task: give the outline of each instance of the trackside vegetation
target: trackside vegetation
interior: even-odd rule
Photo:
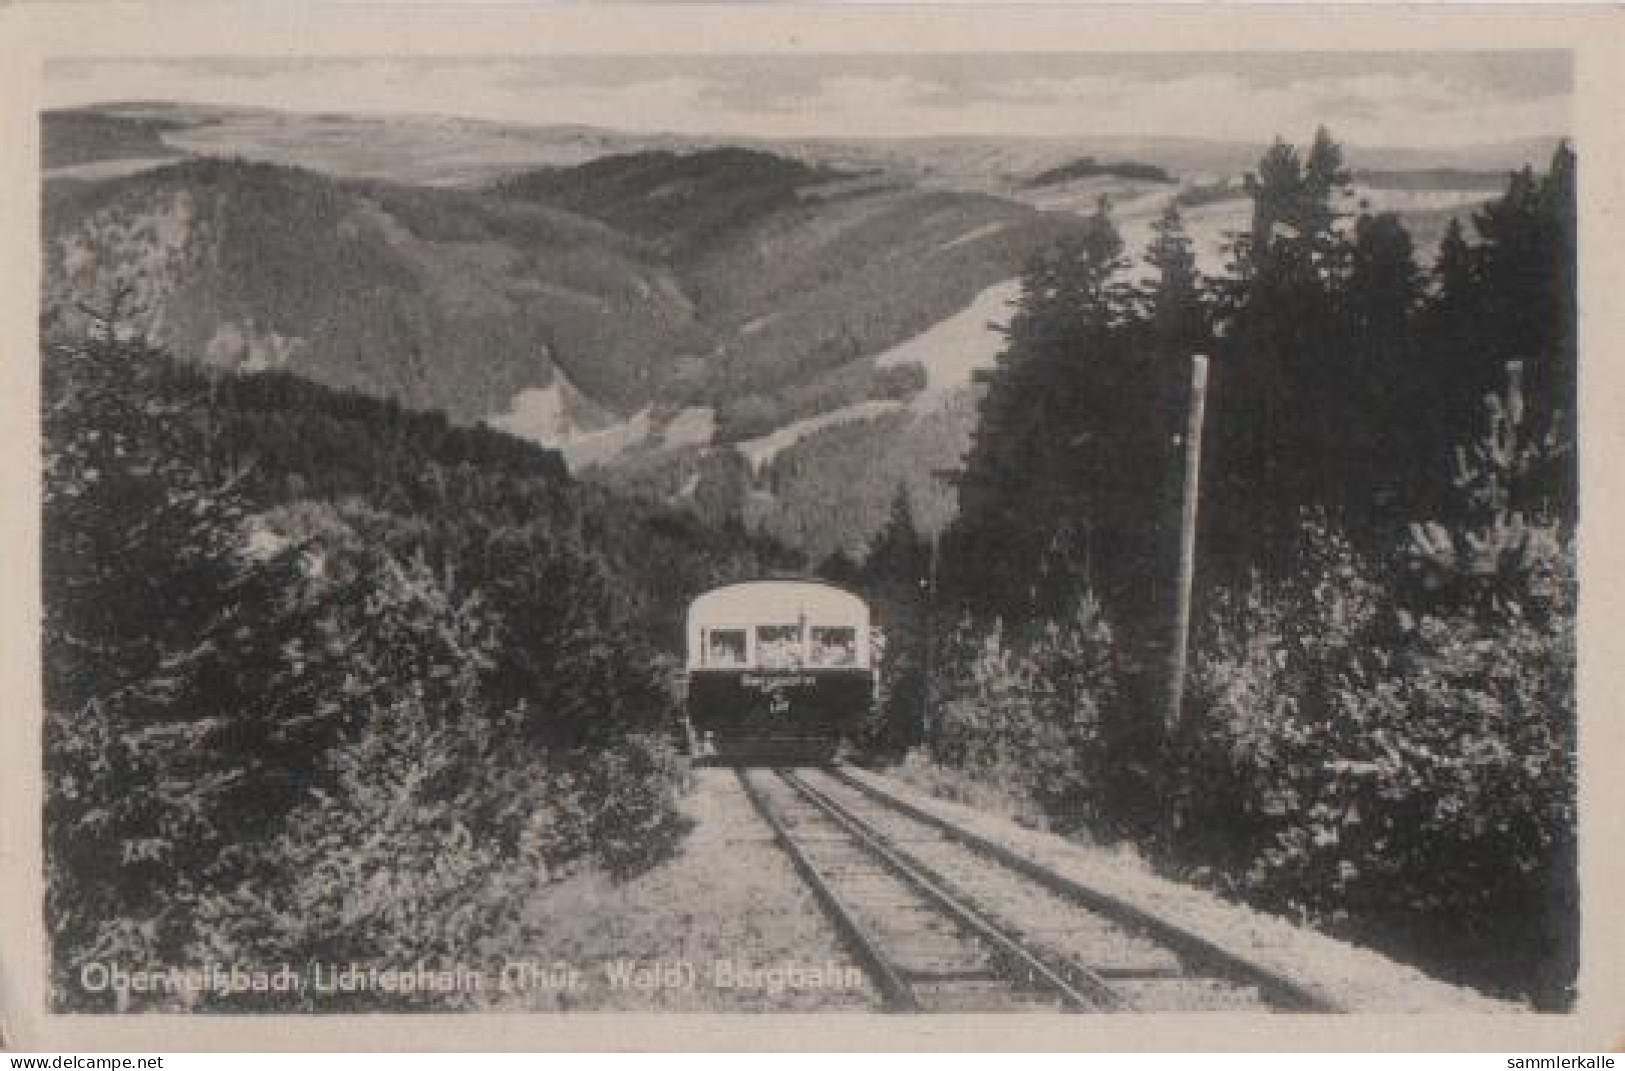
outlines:
[[[64,1009],[309,1007],[310,994],[159,993],[120,997],[82,985],[86,965],[234,964],[270,970],[356,962],[405,970],[473,970],[525,946],[524,892],[583,868],[631,875],[672,853],[687,827],[673,806],[680,771],[671,745],[668,676],[649,639],[676,625],[662,610],[688,593],[765,569],[774,549],[574,485],[553,453],[507,437],[283,376],[205,372],[108,328],[89,338],[64,337],[48,328],[43,354],[44,486],[43,533],[47,902],[55,1006]],[[477,993],[363,993],[324,998],[322,1011],[457,1006]]]
[[[1576,413],[1574,153],[1563,145],[1545,170],[1510,174],[1501,197],[1449,228],[1431,270],[1416,265],[1410,237],[1393,215],[1343,211],[1349,177],[1339,145],[1323,130],[1305,151],[1278,140],[1244,183],[1254,214],[1218,278],[1200,277],[1176,203],[1154,228],[1148,285],[1133,286],[1109,206],[1031,263],[1004,350],[986,382],[975,439],[958,482],[960,513],[941,536],[939,566],[903,499],[863,564],[833,563],[873,596],[894,648],[877,753],[913,755],[1002,790],[1057,828],[1144,844],[1164,870],[1410,959],[1435,972],[1546,1007],[1569,1006],[1576,969],[1575,641]],[[1192,353],[1211,355],[1192,664],[1179,722],[1163,720],[1184,420]]]

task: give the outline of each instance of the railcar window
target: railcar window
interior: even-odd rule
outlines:
[[[735,630],[712,629],[707,632],[705,661],[707,666],[743,666],[746,662],[746,633],[743,629]]]
[[[823,666],[849,666],[856,664],[857,654],[856,628],[841,626],[814,626],[810,631],[812,664]]]
[[[799,625],[765,625],[757,627],[757,665],[766,668],[792,668],[801,665],[803,660],[802,633]]]

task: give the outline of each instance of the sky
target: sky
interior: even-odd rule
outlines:
[[[46,68],[46,96],[52,107],[120,100],[168,100],[352,113],[431,113],[530,123],[578,123],[631,131],[796,137],[979,134],[1044,135],[1168,135],[1257,141],[1282,133],[1301,138],[1323,123],[1343,142],[1378,146],[1450,146],[1571,132],[1572,69],[1568,53],[1550,51],[1459,53],[1137,53],[585,56],[448,58],[355,57],[351,58],[78,59],[53,61]]]

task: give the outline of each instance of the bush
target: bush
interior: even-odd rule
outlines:
[[[875,369],[869,392],[869,399],[906,401],[923,391],[928,383],[928,376],[923,366],[917,360]]]
[[[67,1011],[122,1007],[78,985],[78,968],[92,960],[132,967],[164,964],[466,966],[522,947],[526,891],[575,867],[595,865],[622,877],[663,858],[684,831],[674,812],[675,758],[650,732],[661,709],[658,685],[618,617],[603,569],[567,530],[488,538],[459,514],[401,517],[354,502],[267,509],[207,467],[211,413],[158,353],[110,340],[45,354],[46,915],[52,941],[54,1002]],[[314,997],[207,994],[150,996],[154,1007],[309,1007]],[[371,994],[343,1007],[441,1007],[472,999],[466,994]],[[467,472],[471,498],[491,487]]]
[[[1113,636],[1094,604],[1085,602],[1068,622],[1043,624],[1026,636],[1016,636],[999,624],[984,629],[966,621],[955,631],[938,663],[945,673],[933,681],[935,724],[929,731],[932,756],[939,762],[965,771],[980,780],[1005,786],[1033,801],[1054,827],[1062,831],[1097,827],[1105,815],[1106,756],[1102,728],[1103,713],[1116,698]]]
[[[1432,602],[1426,611],[1404,601],[1400,579],[1359,558],[1327,528],[1307,527],[1306,573],[1288,585],[1247,597],[1227,621],[1215,621],[1199,650],[1183,744],[1181,857],[1217,869],[1229,886],[1249,898],[1424,958],[1441,968],[1550,1002],[1572,981],[1575,802],[1574,583],[1572,548],[1549,529],[1516,579],[1494,578],[1500,598]]]
[[[1570,505],[1553,496],[1567,451],[1558,435],[1531,428],[1516,381],[1503,397],[1489,397],[1480,440],[1456,450],[1453,516],[1412,524],[1407,542],[1383,562],[1364,558],[1324,522],[1306,521],[1299,530],[1301,573],[1283,582],[1214,596],[1214,614],[1198,650],[1180,757],[1177,859],[1209,868],[1235,892],[1426,960],[1433,967],[1548,1007],[1571,1002],[1576,965],[1576,577]]]
[[[748,394],[722,403],[716,407],[714,441],[720,445],[751,439],[768,434],[789,421],[787,407],[778,399],[761,394]]]

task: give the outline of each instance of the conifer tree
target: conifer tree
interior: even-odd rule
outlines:
[[[1158,355],[1186,356],[1205,348],[1208,341],[1206,318],[1193,243],[1187,234],[1177,201],[1170,200],[1161,216],[1152,225],[1153,239],[1144,259],[1155,273],[1148,299],[1148,315],[1154,348]]]
[[[1131,295],[1122,281],[1122,242],[1103,199],[1086,227],[1036,255],[1024,274],[1021,298],[1008,331],[1008,341],[990,377],[961,484],[960,517],[944,546],[954,565],[950,571],[979,610],[1023,618],[1056,613],[1090,583],[1110,480],[1114,477],[1112,423],[1135,409],[1126,395],[1141,383],[1129,365],[1128,325],[1134,318]]]
[[[1571,517],[1577,481],[1573,463],[1577,410],[1575,157],[1567,143],[1556,149],[1547,175],[1536,177],[1528,167],[1512,176],[1506,193],[1473,218],[1482,241],[1475,251],[1487,318],[1486,348],[1499,373],[1510,362],[1521,361],[1529,400],[1534,409],[1538,428],[1552,428],[1563,442],[1571,444],[1569,465],[1563,479]]]
[[[1430,424],[1435,430],[1432,453],[1437,457],[1448,452],[1452,445],[1467,439],[1481,410],[1479,399],[1495,387],[1495,369],[1484,338],[1486,311],[1483,307],[1484,291],[1478,280],[1476,257],[1466,238],[1459,218],[1452,217],[1445,231],[1431,273],[1429,298],[1420,316],[1420,330],[1425,351],[1424,387],[1433,400]]]
[[[925,731],[925,673],[929,658],[931,601],[936,593],[930,591],[930,544],[917,527],[907,489],[899,485],[894,495],[887,523],[874,538],[862,569],[864,589],[868,594],[876,623],[885,637],[885,658],[880,668],[882,687],[879,731],[876,742],[883,750],[896,751],[920,742]]]
[[[1254,204],[1250,231],[1236,240],[1230,278],[1221,289],[1220,320],[1226,334],[1215,373],[1210,440],[1215,461],[1207,485],[1206,544],[1230,572],[1242,577],[1259,562],[1288,571],[1300,509],[1321,503],[1337,490],[1338,421],[1326,419],[1342,403],[1335,369],[1346,359],[1346,337],[1339,329],[1339,295],[1348,273],[1348,246],[1337,230],[1337,199],[1349,180],[1340,148],[1322,128],[1306,156],[1278,138],[1244,182]]]
[[[894,493],[887,522],[875,536],[863,567],[871,585],[915,589],[926,580],[929,548],[915,521],[911,499],[906,488],[900,485]]]
[[[1557,149],[1545,176],[1526,168],[1510,175],[1505,193],[1472,216],[1479,242],[1469,241],[1459,220],[1450,221],[1433,268],[1431,292],[1419,319],[1425,359],[1424,390],[1431,400],[1427,423],[1435,432],[1430,456],[1448,457],[1453,444],[1475,438],[1486,398],[1506,388],[1510,364],[1515,361],[1533,433],[1552,439],[1551,500],[1566,502],[1565,516],[1573,523],[1577,485],[1575,462],[1577,390],[1574,154],[1566,144]],[[1448,512],[1452,496],[1440,493],[1433,509]]]
[[[1332,442],[1339,493],[1328,500],[1341,505],[1355,531],[1388,535],[1400,515],[1422,495],[1429,468],[1417,462],[1431,446],[1427,409],[1431,406],[1416,340],[1416,317],[1423,295],[1420,273],[1414,261],[1411,238],[1393,213],[1363,214],[1355,221],[1354,238],[1348,253],[1349,269],[1341,300],[1346,336],[1343,361],[1326,373],[1338,390],[1326,400],[1326,417],[1336,424],[1338,435]]]

